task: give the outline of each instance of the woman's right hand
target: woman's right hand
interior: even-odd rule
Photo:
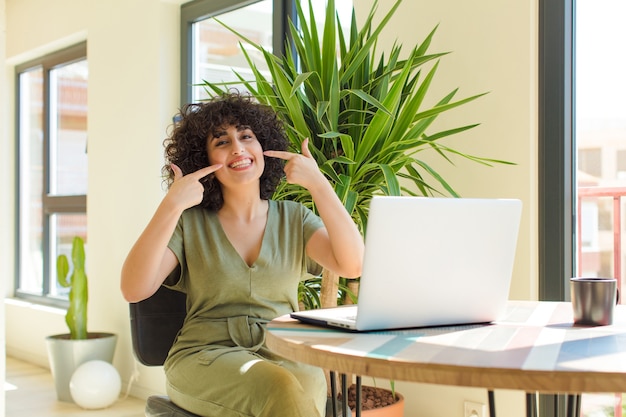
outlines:
[[[174,180],[170,187],[166,198],[173,204],[179,207],[181,211],[199,204],[203,198],[204,188],[200,180],[221,168],[224,165],[218,164],[209,166],[183,176],[182,170],[176,164],[171,164],[171,168],[174,173]]]
[[[203,178],[221,168],[223,166],[219,164],[200,169],[190,174],[184,175],[179,167],[173,164],[174,180],[167,194],[164,198],[150,221],[130,251],[123,265],[121,273],[121,290],[126,300],[130,302],[138,302],[154,294],[167,276],[178,264],[178,260],[174,254],[167,246],[181,214],[184,210],[200,203],[203,197],[204,188],[200,181]]]

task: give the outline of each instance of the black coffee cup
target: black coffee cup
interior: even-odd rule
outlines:
[[[613,321],[614,307],[619,301],[619,293],[617,287],[617,280],[613,278],[574,277],[570,279],[571,300],[575,324],[596,326],[603,325],[610,325]]]

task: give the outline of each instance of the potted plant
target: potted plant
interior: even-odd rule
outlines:
[[[46,341],[50,365],[55,384],[58,401],[73,401],[69,386],[70,380],[76,368],[87,361],[96,360],[102,360],[112,364],[117,338],[116,334],[99,332],[95,333],[87,332],[88,281],[85,269],[85,255],[84,242],[81,237],[77,236],[73,239],[71,255],[73,270],[69,276],[70,266],[66,255],[62,254],[57,257],[57,281],[61,286],[70,288],[69,295],[69,306],[64,317],[70,333],[47,336]]]
[[[401,394],[396,392],[394,387],[395,383],[391,380],[391,389],[386,389],[375,386],[362,386],[361,414],[364,417],[402,417],[404,413],[404,398]],[[347,402],[350,409],[354,412],[357,403],[356,384],[353,384],[348,387]],[[340,400],[343,397],[340,393]]]
[[[363,24],[358,28],[353,11],[350,33],[345,34],[335,11],[335,0],[328,0],[323,28],[319,28],[311,3],[307,15],[299,2],[295,2],[299,28],[290,21],[290,32],[284,57],[278,57],[232,29],[246,44],[264,56],[271,78],[258,70],[247,48],[241,48],[256,79],[248,80],[238,73],[238,82],[214,83],[205,80],[204,87],[210,95],[224,93],[233,85],[243,85],[256,99],[272,107],[285,123],[292,148],[298,151],[304,138],[311,138],[308,147],[363,234],[366,228],[369,203],[373,195],[448,195],[458,197],[452,186],[423,158],[417,157],[428,152],[453,163],[451,157],[461,157],[486,165],[509,162],[465,154],[445,144],[442,140],[474,128],[475,124],[434,132],[427,132],[439,115],[479,98],[483,93],[454,101],[458,88],[437,100],[434,106],[425,108],[425,99],[443,53],[427,53],[436,28],[402,60],[401,55],[402,46],[397,44],[387,54],[375,52],[379,36],[400,4],[398,0],[376,27],[373,22],[377,4],[373,6]],[[274,198],[296,200],[315,210],[311,196],[306,189],[284,182],[279,185]],[[325,306],[336,305],[339,277],[324,276],[320,303]]]
[[[209,94],[222,94],[235,85],[242,85],[260,102],[272,107],[285,124],[292,149],[298,152],[304,139],[309,138],[309,149],[363,234],[366,230],[369,203],[373,195],[446,195],[458,197],[452,186],[421,156],[428,152],[453,164],[451,157],[465,158],[486,165],[509,162],[465,154],[445,144],[443,140],[474,128],[476,124],[432,132],[433,123],[440,115],[479,98],[483,93],[456,100],[457,88],[435,101],[436,105],[428,107],[425,100],[441,58],[448,53],[428,53],[436,27],[402,59],[402,45],[396,44],[386,53],[376,53],[379,36],[400,4],[398,0],[376,26],[373,22],[377,6],[376,1],[362,25],[357,26],[354,10],[349,32],[345,32],[335,11],[335,0],[328,0],[323,28],[319,26],[310,1],[306,13],[299,2],[295,2],[298,26],[292,22],[284,56],[277,56],[224,24],[226,28],[238,35],[247,46],[241,48],[254,75],[253,81],[237,73],[238,82],[216,83],[205,81],[203,85]],[[313,278],[300,286],[300,299],[306,308],[328,307],[353,300],[359,286],[349,285],[359,280],[345,280],[325,270],[322,279]],[[315,205],[307,189],[283,181],[279,186],[273,198],[298,201],[315,211]],[[251,49],[256,54],[262,54],[269,70],[269,77],[257,68],[250,54]]]

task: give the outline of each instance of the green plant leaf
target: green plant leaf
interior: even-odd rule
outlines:
[[[67,277],[69,270],[69,264],[67,256],[62,254],[57,257],[57,281],[61,286],[66,288],[70,286],[70,282],[67,281]]]

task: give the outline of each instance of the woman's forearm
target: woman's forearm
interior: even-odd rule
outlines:
[[[354,221],[348,213],[336,194],[329,182],[324,177],[324,181],[317,186],[309,189],[319,214],[325,225],[333,255],[338,269],[337,273],[344,277],[349,278],[360,277],[363,259],[364,247],[363,238]]]
[[[180,216],[181,212],[163,200],[150,221],[131,249],[123,265],[121,273],[121,290],[125,299],[130,302],[137,302],[149,297],[155,292],[169,273],[177,264],[176,258],[167,246]]]

